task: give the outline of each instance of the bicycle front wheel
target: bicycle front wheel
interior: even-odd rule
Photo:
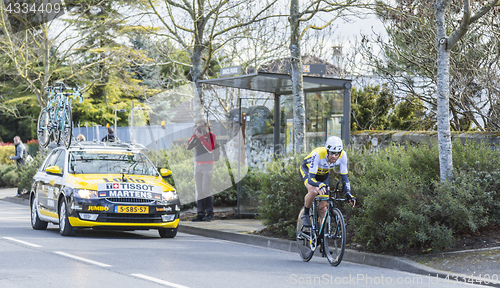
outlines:
[[[314,233],[310,227],[308,228],[304,228],[303,225],[301,217],[304,213],[304,209],[302,208],[299,214],[297,222],[296,235],[296,240],[299,253],[303,261],[308,262],[312,257],[314,253],[309,243],[309,240],[311,236],[311,233]],[[309,231],[304,231],[306,229]]]
[[[48,122],[49,124],[49,115],[47,112],[46,108],[43,108],[40,113],[38,120],[37,127],[37,135],[39,143],[39,145],[43,147],[47,147],[50,138],[49,131]]]
[[[58,145],[61,140],[62,140],[67,149],[70,145],[71,143],[72,131],[72,113],[71,108],[68,104],[64,109],[63,116],[62,114],[59,130],[59,134]]]
[[[330,212],[326,220],[324,230],[323,240],[324,250],[327,258],[329,262],[332,266],[338,266],[341,262],[344,254],[346,243],[346,238],[345,223],[341,212],[337,208],[333,208]]]

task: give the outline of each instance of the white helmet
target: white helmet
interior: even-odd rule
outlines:
[[[326,142],[325,147],[329,152],[341,152],[343,149],[343,144],[342,139],[336,136],[332,136],[328,138]]]

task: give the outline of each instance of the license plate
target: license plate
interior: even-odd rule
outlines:
[[[115,213],[134,213],[145,214],[149,213],[149,207],[147,206],[115,206]]]

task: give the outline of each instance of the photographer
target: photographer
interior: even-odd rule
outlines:
[[[195,185],[197,204],[197,216],[191,221],[210,221],[214,219],[213,206],[213,198],[210,192],[210,188],[212,177],[214,162],[213,153],[215,146],[216,136],[208,130],[208,126],[206,120],[197,120],[193,129],[193,134],[188,143],[186,148],[190,150],[194,148],[195,172]]]

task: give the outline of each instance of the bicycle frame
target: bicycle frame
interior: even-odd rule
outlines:
[[[42,146],[46,146],[50,140],[51,136],[56,143],[59,144],[62,135],[67,128],[64,139],[65,145],[69,146],[71,142],[72,120],[71,105],[70,107],[69,96],[73,96],[73,98],[79,98],[81,104],[83,100],[82,94],[78,90],[80,88],[72,88],[66,87],[62,82],[58,82],[53,85],[45,88],[49,93],[47,107],[41,111],[45,114],[40,116],[38,127],[39,141]],[[44,134],[46,130],[48,139],[43,145],[39,135]],[[72,92],[64,92],[69,90]]]
[[[336,188],[332,190],[326,195],[317,195],[314,200],[312,207],[312,213],[313,219],[311,227],[299,227],[302,222],[298,222],[297,231],[297,242],[299,246],[299,252],[302,258],[306,262],[310,260],[319,245],[321,248],[322,257],[327,257],[332,266],[336,266],[341,262],[345,246],[345,226],[342,214],[335,206],[336,201],[344,202],[347,199],[337,198],[336,195],[341,192],[338,188],[340,182],[337,182]],[[327,201],[327,210],[322,220],[322,223],[319,223],[319,213],[318,209],[320,201]],[[330,249],[337,246],[337,241],[340,241],[340,250],[335,249],[335,256]],[[307,247],[306,251],[300,247]],[[329,243],[331,238],[334,243]],[[299,214],[299,221],[302,216]]]

